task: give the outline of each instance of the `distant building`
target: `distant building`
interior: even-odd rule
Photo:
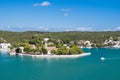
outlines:
[[[19,47],[19,48],[21,51],[21,53],[24,53],[24,47],[20,46],[22,47]]]
[[[48,52],[46,53],[50,55],[52,50],[58,51],[57,50],[59,49],[55,47],[48,47],[46,48]]]
[[[10,49],[8,48],[12,45],[9,43],[1,43],[0,45],[0,49]]]
[[[45,42],[49,40],[49,38],[44,38],[44,40]]]
[[[55,44],[53,42],[49,42],[48,45],[50,46]]]
[[[9,54],[12,55],[16,55],[20,53],[24,53],[24,47],[20,46],[22,47],[15,48],[10,50]]]
[[[79,40],[77,43],[77,45],[81,48],[93,48],[91,47],[92,43],[90,41],[86,40]]]
[[[63,44],[63,46],[67,47],[67,44]]]
[[[75,44],[75,42],[74,41],[70,41],[70,44]]]
[[[47,42],[46,44],[45,42],[45,48],[49,47],[48,46]]]
[[[48,38],[44,38],[45,43],[44,44],[45,48],[49,47],[48,46],[47,41],[50,39]]]
[[[85,47],[87,48],[91,48],[91,44],[92,45],[90,41],[88,41],[88,40],[84,42]]]
[[[9,52],[10,50],[10,48],[11,44],[9,43],[1,43],[0,46],[0,51]]]
[[[112,40],[105,40],[104,44],[106,45],[110,44],[114,44],[114,41]]]

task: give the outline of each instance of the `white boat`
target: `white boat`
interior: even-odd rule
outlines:
[[[106,59],[103,57],[99,58],[103,61]]]

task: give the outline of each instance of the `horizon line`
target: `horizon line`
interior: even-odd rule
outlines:
[[[75,30],[71,31],[73,30],[67,31],[63,31],[65,30],[61,31],[63,30],[59,31],[44,31],[40,30],[42,31],[38,30],[30,30],[20,31],[8,30],[0,30],[0,31],[11,32],[120,32],[120,30],[108,30],[110,31],[99,30],[87,31],[79,31]]]

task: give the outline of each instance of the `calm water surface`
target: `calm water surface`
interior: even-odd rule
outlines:
[[[63,59],[58,58],[54,59],[50,58],[42,58],[44,59],[27,56],[21,57],[23,56],[10,56],[6,53],[0,52],[0,80],[120,80],[120,49],[99,48],[98,49],[92,48],[94,49],[84,49],[85,52],[89,52],[93,53],[89,56],[83,57],[82,58],[68,59],[63,58]],[[105,57],[106,59],[105,61],[101,61],[100,58],[101,57]]]

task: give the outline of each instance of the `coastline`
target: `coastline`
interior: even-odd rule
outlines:
[[[77,58],[91,55],[91,53],[85,53],[77,55],[36,55],[24,54],[22,54],[22,53],[18,55],[23,56],[29,56],[41,58]]]

